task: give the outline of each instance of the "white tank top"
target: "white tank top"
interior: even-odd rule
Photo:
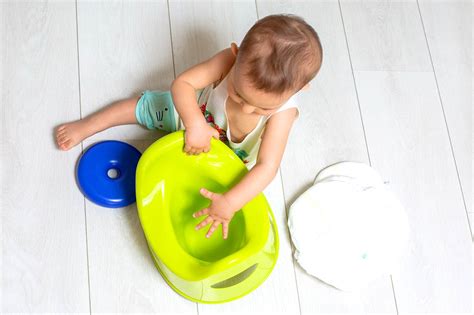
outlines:
[[[229,127],[225,104],[228,98],[227,87],[227,75],[214,89],[214,84],[207,87],[201,92],[198,98],[198,103],[207,122],[210,125],[218,131],[220,135],[220,140],[230,147],[245,164],[249,170],[255,165],[261,142],[261,138],[267,122],[272,115],[290,108],[295,108],[299,111],[296,100],[295,100],[299,92],[294,95],[274,113],[270,115],[261,117],[257,125],[240,143],[232,142],[231,131]],[[183,126],[182,121],[180,126]]]

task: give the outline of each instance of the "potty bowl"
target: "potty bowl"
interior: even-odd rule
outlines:
[[[197,231],[194,227],[206,217],[193,218],[191,214],[208,206],[211,202],[199,193],[200,189],[205,188],[216,193],[224,193],[234,186],[249,171],[234,152],[220,141],[212,138],[210,152],[195,156],[184,153],[184,131],[178,131],[159,139],[145,151],[138,163],[136,177],[136,197],[139,216],[150,251],[156,266],[165,280],[177,293],[193,301],[203,303],[223,303],[242,297],[258,287],[270,274],[277,260],[279,247],[277,228],[273,214],[267,201],[262,193],[245,205],[240,211],[236,212],[229,226],[228,239],[223,239],[221,225],[208,240],[205,236],[209,226]]]

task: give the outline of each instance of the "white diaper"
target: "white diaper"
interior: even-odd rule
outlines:
[[[363,163],[343,162],[329,167],[321,171],[316,178],[315,184],[300,196],[290,207],[288,224],[292,240],[296,249],[294,255],[298,262],[308,273],[341,290],[351,290],[365,287],[374,279],[382,275],[392,273],[397,268],[408,239],[408,221],[402,206],[394,195],[389,191],[376,171]]]

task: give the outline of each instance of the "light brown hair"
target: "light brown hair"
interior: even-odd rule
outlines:
[[[315,77],[321,66],[322,60],[322,47],[318,35],[315,30],[299,16],[286,14],[266,16],[255,23],[245,36],[239,48],[236,65],[242,67],[243,73],[250,81],[256,89],[271,93],[281,94],[287,91],[298,91]]]

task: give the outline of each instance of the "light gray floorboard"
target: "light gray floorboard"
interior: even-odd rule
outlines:
[[[366,0],[340,0],[341,6],[354,70],[374,70],[427,71],[432,70],[426,45],[421,21],[418,13],[416,0],[382,0],[378,1]]]
[[[139,95],[143,90],[168,90],[174,77],[167,0],[137,2],[129,1],[78,1],[78,39],[80,63],[81,97],[81,113],[83,117],[92,113],[117,100]],[[156,134],[134,125],[128,125],[109,129],[90,138],[95,140],[112,139],[156,139]]]
[[[65,153],[56,149],[52,129],[62,121],[79,118],[78,72],[76,38],[75,6],[74,2],[38,2],[34,3],[16,2],[2,2],[0,24],[2,64],[1,75],[1,107],[2,111],[1,148],[0,154],[2,166],[1,180],[2,270],[1,275],[2,313],[19,312],[45,312],[50,313],[89,312],[89,298],[83,197],[76,188],[74,177],[75,160],[79,152],[79,147]]]
[[[467,212],[472,213],[472,104],[472,1],[460,0],[448,2],[444,1],[424,1],[419,2],[420,9],[439,90],[442,105],[448,129]]]
[[[314,314],[319,313],[471,313],[473,290],[472,244],[466,213],[472,218],[472,4],[468,1],[403,0],[233,1],[170,0],[148,1],[78,1],[0,1],[1,161],[1,262],[0,312],[92,313],[163,313],[167,314],[256,313]],[[149,255],[134,205],[120,209],[101,208],[84,199],[75,182],[75,166],[82,149],[102,139],[122,139],[143,150],[164,133],[150,132],[138,126],[121,126],[99,134],[67,152],[56,150],[52,129],[61,123],[78,119],[122,98],[138,95],[145,89],[168,89],[175,75],[208,58],[234,41],[238,44],[256,20],[269,14],[283,12],[300,14],[319,32],[324,48],[324,66],[309,91],[301,92],[300,117],[292,131],[280,172],[265,192],[278,221],[281,245],[279,260],[272,274],[262,286],[246,297],[224,305],[198,305],[179,296],[162,279]],[[292,248],[286,225],[286,210],[312,183],[318,171],[331,164],[346,160],[369,163],[380,172],[405,207],[410,221],[411,241],[398,273],[373,282],[368,289],[357,292],[339,291],[306,274],[291,257]]]
[[[465,313],[471,311],[471,285],[470,281],[471,259],[471,239],[448,136],[446,129],[441,127],[444,123],[433,73],[391,72],[356,72],[357,87],[373,166],[386,176],[390,186],[405,207],[409,219],[410,231],[410,245],[401,265],[400,273],[393,276],[398,309],[399,313],[436,313],[440,312]]]
[[[474,214],[473,212],[469,212],[468,214],[470,226],[471,228],[471,234],[473,233],[472,230],[472,228],[474,223],[473,219],[474,221]],[[473,300],[474,302],[474,299]]]
[[[471,262],[469,228],[449,136],[447,131],[423,26],[416,1],[340,1],[354,70],[371,70],[369,71],[356,71],[356,82],[372,165],[383,173],[407,209],[412,233],[409,251],[402,264],[400,273],[393,276],[394,289],[399,313],[429,312],[468,312],[470,308],[469,266]],[[449,39],[446,44],[456,44],[457,39]],[[467,110],[461,104],[463,115]],[[457,53],[455,48],[451,48],[451,52]],[[440,232],[443,236],[437,238]]]
[[[255,1],[197,1],[192,3],[184,1],[171,1],[170,8],[174,61],[177,74],[196,64],[209,58],[222,49],[230,47],[230,42],[235,41],[238,45],[248,30],[257,19]],[[279,229],[280,237],[280,250],[278,262],[270,277],[255,291],[241,299],[229,303],[217,305],[199,305],[199,314],[230,313],[267,313],[294,314],[299,313],[298,301],[293,264],[291,258],[291,249],[286,227],[286,218],[280,174],[274,180],[264,192],[275,214]],[[218,25],[220,32],[215,32]]]
[[[199,63],[208,59],[221,50],[230,47],[232,42],[240,43],[246,33],[257,19],[255,4],[253,0],[223,1],[216,0],[214,1],[192,1],[170,0],[170,7],[171,31],[172,32],[173,52],[176,75]]]
[[[322,168],[337,162],[350,160],[369,163],[359,111],[343,27],[337,1],[302,2],[298,1],[257,1],[259,17],[277,13],[293,13],[301,16],[316,29],[321,39],[324,51],[324,62],[320,73],[313,82],[310,90],[301,94],[300,117],[293,129],[281,167],[286,204],[288,208],[300,194],[312,185],[315,177]],[[297,265],[296,271],[299,296],[302,314],[327,313],[396,313],[396,308],[389,277],[379,279],[369,288],[360,292],[343,292],[329,286],[310,276]]]
[[[116,100],[137,95],[142,91],[148,89],[157,89],[166,90],[174,78],[167,1],[133,3],[129,1],[115,2],[93,2],[79,1],[78,6],[78,36],[80,65],[82,118]],[[185,300],[172,291],[158,273],[149,254],[136,211],[136,204],[120,209],[107,209],[99,207],[88,201],[86,203],[91,293],[91,308],[93,313],[110,312],[114,313],[135,312],[146,312],[192,314],[197,312],[195,303]],[[84,144],[84,149],[94,142],[106,139],[136,139],[134,143],[143,151],[145,147],[164,134],[150,131],[136,125],[129,125],[112,128],[88,139]],[[137,139],[148,139],[141,142]]]

